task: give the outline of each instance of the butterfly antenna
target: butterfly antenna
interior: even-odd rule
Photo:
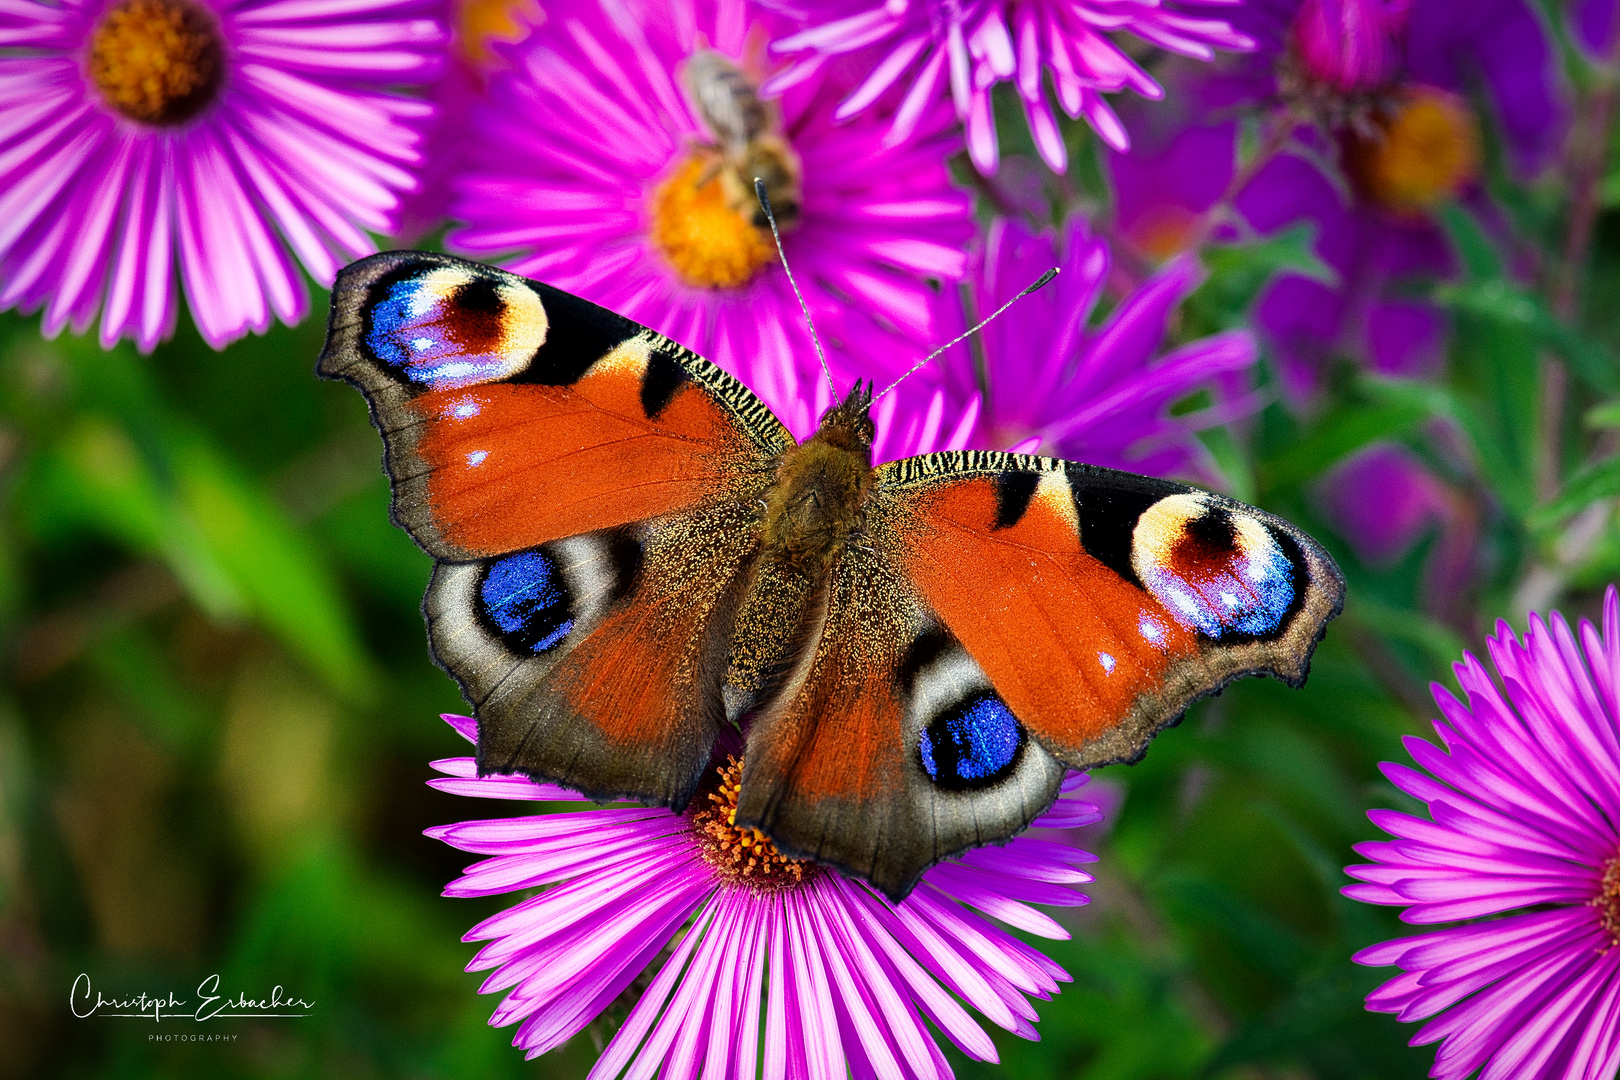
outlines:
[[[951,347],[974,334],[1003,313],[1019,300],[1035,292],[1051,281],[1060,272],[1056,266],[1045,272],[1040,278],[1002,305],[993,313],[960,335],[940,347],[918,362],[872,399],[874,402],[893,390],[902,381],[926,365]]]
[[[835,400],[840,396],[818,337],[806,302],[797,285],[785,256],[777,223],[762,178],[754,177],[754,189],[771,229],[780,260],[790,284],[803,312],[815,350]]]

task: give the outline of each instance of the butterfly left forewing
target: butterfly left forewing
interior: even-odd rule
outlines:
[[[488,557],[595,530],[622,526],[666,513],[754,497],[769,480],[769,463],[793,440],[760,399],[720,368],[648,328],[558,289],[488,266],[433,253],[386,252],[345,267],[334,286],[328,340],[316,369],[322,376],[349,381],[363,391],[385,445],[385,465],[393,483],[393,516],[430,555],[451,561]]]

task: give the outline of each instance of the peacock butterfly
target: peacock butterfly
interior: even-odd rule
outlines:
[[[1066,771],[1132,760],[1195,699],[1242,675],[1267,673],[1298,686],[1326,624],[1342,607],[1343,581],[1330,556],[1299,529],[1267,513],[1183,484],[1043,457],[988,451],[945,451],[872,466],[871,388],[857,385],[803,444],[740,381],[668,338],[580,298],[501,270],[437,254],[388,252],[352,264],[338,276],[319,374],[358,386],[383,437],[395,519],[437,562],[423,605],[434,657],[457,680],[477,713],[479,773],[517,773],[609,798],[684,808],[697,790],[723,731],[740,729],[746,745],[736,824],[759,828],[785,853],[834,865],[898,899],[940,858],[1013,835],[1053,802]]]

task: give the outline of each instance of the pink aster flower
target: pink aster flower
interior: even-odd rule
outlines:
[[[982,330],[982,366],[965,343],[943,357],[947,383],[965,401],[985,400],[970,445],[1040,453],[1162,476],[1198,470],[1205,457],[1195,431],[1242,415],[1259,404],[1245,389],[1258,352],[1248,331],[1225,332],[1161,351],[1172,313],[1203,279],[1203,271],[1192,257],[1177,259],[1120,301],[1101,326],[1087,326],[1109,274],[1110,250],[1077,219],[1060,244],[1051,234],[1032,234],[1020,223],[1004,219],[994,222],[969,280],[975,319],[995,310],[1051,267],[1060,267],[1058,277]],[[1201,390],[1211,393],[1207,408],[1173,417],[1169,407]],[[966,324],[959,307],[954,318]]]
[[[376,250],[368,232],[391,233],[400,194],[412,187],[419,132],[432,107],[393,88],[429,81],[439,69],[444,31],[433,0],[367,0],[331,5],[279,0],[7,0],[0,7],[0,307],[44,308],[44,332],[84,331],[100,312],[103,345],[129,335],[146,351],[175,327],[175,261],[192,315],[203,337],[215,347],[268,326],[272,314],[289,324],[303,317],[308,303],[298,263],[324,284],[347,262]]]
[[[993,175],[999,162],[990,90],[1000,81],[1015,81],[1038,153],[1051,168],[1061,173],[1067,166],[1063,138],[1045,96],[1043,81],[1050,74],[1060,107],[1070,118],[1084,117],[1105,142],[1123,152],[1129,145],[1128,135],[1102,94],[1128,89],[1154,100],[1163,96],[1159,84],[1108,35],[1120,30],[1181,55],[1209,61],[1217,49],[1247,50],[1253,42],[1212,13],[1237,0],[836,0],[776,0],[814,25],[774,44],[775,51],[802,56],[796,67],[773,80],[771,89],[786,87],[818,70],[829,58],[868,48],[873,54],[867,78],[838,106],[839,120],[863,113],[896,85],[906,86],[890,137],[909,139],[915,122],[948,85],[958,116],[965,122],[969,152],[980,173]]]
[[[1402,39],[1410,0],[1304,0],[1297,10],[1288,40],[1295,59],[1309,78],[1339,93],[1369,92],[1383,88],[1399,68]]]
[[[1428,805],[1429,818],[1377,809],[1369,817],[1396,839],[1357,846],[1370,863],[1347,868],[1361,883],[1344,888],[1346,896],[1373,903],[1405,906],[1402,921],[1419,924],[1485,920],[1383,943],[1357,953],[1360,964],[1398,966],[1404,972],[1369,995],[1368,1007],[1408,1021],[1426,1020],[1412,1044],[1441,1043],[1431,1077],[1460,1079],[1482,1069],[1481,1078],[1608,1078],[1620,1067],[1620,879],[1620,596],[1612,585],[1605,596],[1602,635],[1586,620],[1574,631],[1557,612],[1548,623],[1534,615],[1522,643],[1504,622],[1488,645],[1502,687],[1472,654],[1455,668],[1467,704],[1436,685],[1433,695],[1445,719],[1434,722],[1442,748],[1410,735],[1405,743],[1419,768],[1385,763],[1384,774],[1401,790]]]
[[[963,250],[973,233],[969,197],[953,187],[944,160],[959,143],[946,105],[927,109],[905,142],[885,142],[886,121],[881,115],[842,125],[832,115],[840,83],[824,72],[755,111],[770,23],[745,0],[680,0],[668,5],[603,0],[558,8],[520,44],[502,50],[512,70],[495,76],[466,133],[469,163],[457,183],[452,215],[463,223],[448,236],[449,246],[575,292],[667,334],[755,385],[752,367],[817,363],[805,323],[753,195],[751,174],[773,172],[786,252],[842,383],[898,373],[941,339],[933,324],[931,279],[955,279],[966,269]],[[754,137],[735,149],[702,113],[689,80],[704,70],[702,94],[756,118]]]
[[[1077,906],[1087,899],[1070,887],[1092,879],[1075,865],[1094,858],[1066,844],[1022,835],[1003,847],[981,848],[933,867],[905,900],[894,905],[868,887],[811,863],[786,859],[766,840],[729,825],[741,766],[722,765],[684,815],[661,808],[593,809],[462,823],[429,829],[428,835],[485,857],[445,889],[450,897],[540,891],[474,927],[464,939],[485,943],[468,969],[491,971],[481,990],[506,993],[490,1023],[519,1025],[514,1042],[532,1058],[559,1046],[617,1001],[630,1009],[591,1073],[592,1080],[620,1076],[753,1076],[763,1061],[764,1077],[950,1077],[951,1071],[929,1030],[930,1023],[971,1058],[996,1060],[994,1044],[961,1002],[1002,1028],[1032,1039],[1037,1015],[1028,997],[1049,998],[1068,977],[1060,967],[997,923],[1047,938],[1067,938],[1067,931],[1030,903]],[[446,778],[429,781],[440,790],[475,797],[551,802],[584,801],[572,792],[512,776],[477,777],[472,756],[435,762]],[[1077,796],[1087,777],[1075,773],[1037,827],[1070,828],[1098,821],[1098,811]],[[458,733],[475,742],[475,720],[445,716]]]

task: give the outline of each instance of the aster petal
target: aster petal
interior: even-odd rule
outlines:
[[[1467,704],[1436,686],[1435,699],[1446,719],[1434,723],[1447,752],[1410,737],[1407,746],[1427,775],[1398,765],[1385,771],[1402,789],[1427,803],[1433,821],[1385,810],[1368,815],[1398,840],[1357,846],[1371,862],[1346,871],[1368,883],[1343,890],[1360,900],[1405,905],[1404,922],[1438,922],[1505,913],[1499,920],[1384,943],[1356,954],[1358,963],[1399,965],[1407,971],[1369,996],[1368,1008],[1397,1012],[1402,1020],[1430,1019],[1412,1042],[1441,1042],[1432,1076],[1447,1077],[1582,1076],[1613,1064],[1613,1035],[1620,1023],[1620,952],[1614,951],[1615,899],[1612,880],[1620,848],[1614,825],[1614,777],[1620,766],[1614,715],[1603,671],[1610,661],[1609,642],[1585,625],[1578,636],[1556,613],[1547,621],[1533,615],[1523,641],[1502,624],[1488,648],[1502,685],[1470,654],[1455,668]],[[1620,608],[1612,587],[1606,598],[1605,633],[1620,627]]]
[[[700,932],[688,932],[633,1007],[624,1023],[605,1048],[588,1075],[588,1080],[609,1080],[620,1075],[635,1055],[638,1048],[659,1017],[672,992],[676,991],[691,955],[703,936]],[[710,911],[706,909],[699,917],[710,917]]]
[[[35,51],[0,59],[0,201],[6,213],[0,232],[0,262],[15,234],[54,214],[51,193],[85,163],[83,139],[114,139],[93,183],[79,184],[83,214],[70,256],[41,271],[6,267],[7,303],[47,304],[44,329],[86,328],[100,309],[104,344],[129,334],[144,351],[173,330],[175,258],[200,331],[215,346],[271,321],[297,322],[307,312],[307,296],[284,242],[324,281],[336,268],[310,224],[359,255],[372,249],[360,227],[388,230],[400,193],[412,186],[419,127],[432,116],[433,106],[398,92],[408,84],[436,77],[446,36],[441,19],[427,0],[347,0],[323,4],[268,2],[251,6],[205,0],[218,17],[228,75],[211,107],[183,124],[156,128],[118,118],[80,66],[85,41],[101,10],[80,0],[58,4],[9,0],[0,15],[0,41]],[[28,177],[11,175],[9,155],[24,149]]]

